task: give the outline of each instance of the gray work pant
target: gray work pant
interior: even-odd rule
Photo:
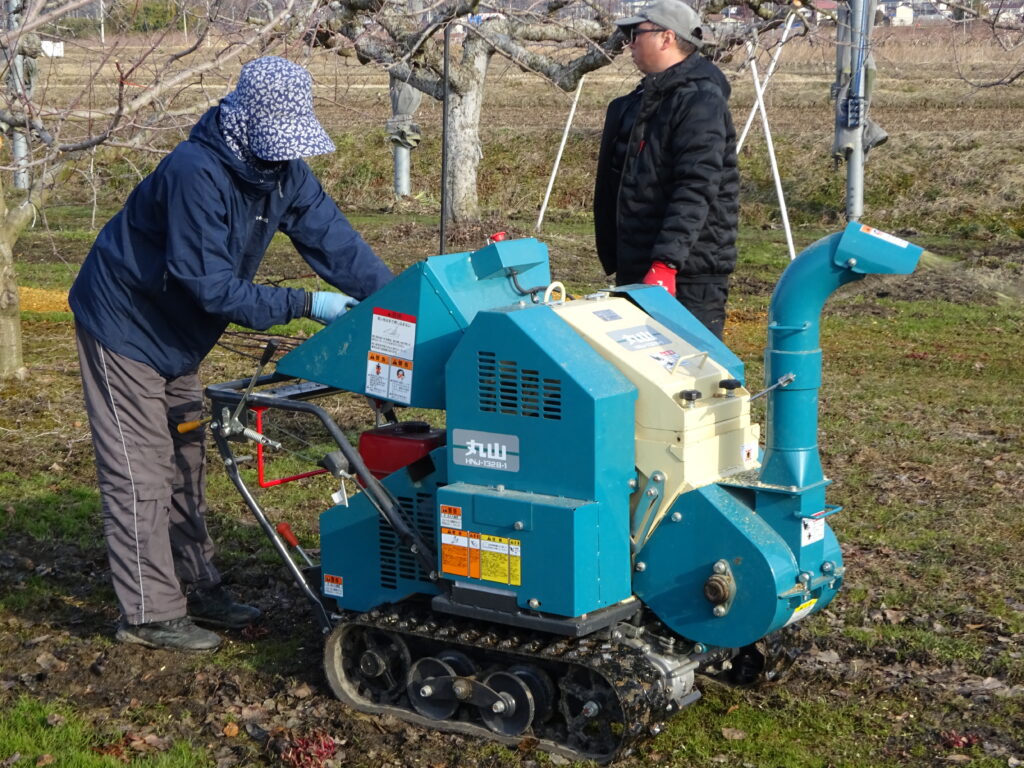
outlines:
[[[86,407],[91,428],[103,516],[103,525],[113,583],[123,616],[130,625],[183,617],[187,614],[183,588],[190,586],[215,586],[221,577],[211,562],[213,547],[205,522],[205,429],[179,436],[175,425],[200,418],[202,406],[200,384],[196,371],[169,380],[149,366],[114,353],[76,324],[76,333]]]

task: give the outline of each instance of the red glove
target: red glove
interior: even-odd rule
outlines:
[[[671,295],[675,296],[676,279],[677,269],[662,262],[655,261],[645,276],[642,282],[647,285],[657,285],[666,289]]]

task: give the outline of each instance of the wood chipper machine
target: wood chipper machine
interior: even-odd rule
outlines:
[[[827,519],[840,509],[828,503],[818,448],[818,390],[821,385],[820,312],[833,290],[868,274],[906,274],[915,268],[921,248],[858,223],[813,244],[788,266],[772,295],[765,355],[765,391],[751,396],[740,360],[661,287],[622,286],[572,300],[550,279],[547,247],[533,238],[496,242],[474,252],[442,255],[424,260],[278,360],[275,373],[210,387],[214,438],[237,488],[309,599],[326,638],[324,664],[331,690],[345,703],[367,713],[388,713],[412,723],[516,744],[530,736],[544,749],[577,759],[612,760],[677,710],[701,698],[694,676],[710,671],[750,681],[772,664],[770,645],[782,629],[828,606],[844,580],[842,553]],[[299,411],[319,420],[335,444],[320,462],[342,485],[320,517],[319,564],[300,567],[246,483],[235,449],[249,441],[274,443],[253,424],[252,413]],[[340,391],[365,395],[387,419],[353,444],[316,399]],[[437,411],[436,425],[396,418],[403,406]],[[751,416],[751,399],[767,397],[764,441]]]

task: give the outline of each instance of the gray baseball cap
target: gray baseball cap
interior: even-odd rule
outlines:
[[[633,16],[615,21],[616,26],[628,28],[647,21],[674,32],[678,36],[700,48],[706,43],[702,40],[701,19],[697,12],[689,5],[681,0],[654,0],[645,5]]]

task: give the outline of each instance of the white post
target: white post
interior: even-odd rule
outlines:
[[[535,228],[535,232],[540,232],[545,214],[564,149],[569,131],[577,108],[585,77],[585,74],[579,80],[571,107],[565,126],[554,164]]]
[[[104,0],[99,0],[99,23],[100,39],[101,45],[105,45],[105,15]]]
[[[791,12],[787,17],[786,23],[784,29],[777,46],[772,56],[770,64],[762,84],[766,88],[769,81],[773,75],[778,63],[778,59],[792,29],[796,14]],[[751,109],[740,137],[737,143],[737,154],[741,150],[751,126],[758,108],[756,102]]]
[[[763,99],[763,90],[758,74],[754,48],[751,42],[747,42],[747,48],[753,80],[757,107],[761,114],[761,118],[778,200],[791,261],[796,258],[796,254],[782,185],[766,110]]]

